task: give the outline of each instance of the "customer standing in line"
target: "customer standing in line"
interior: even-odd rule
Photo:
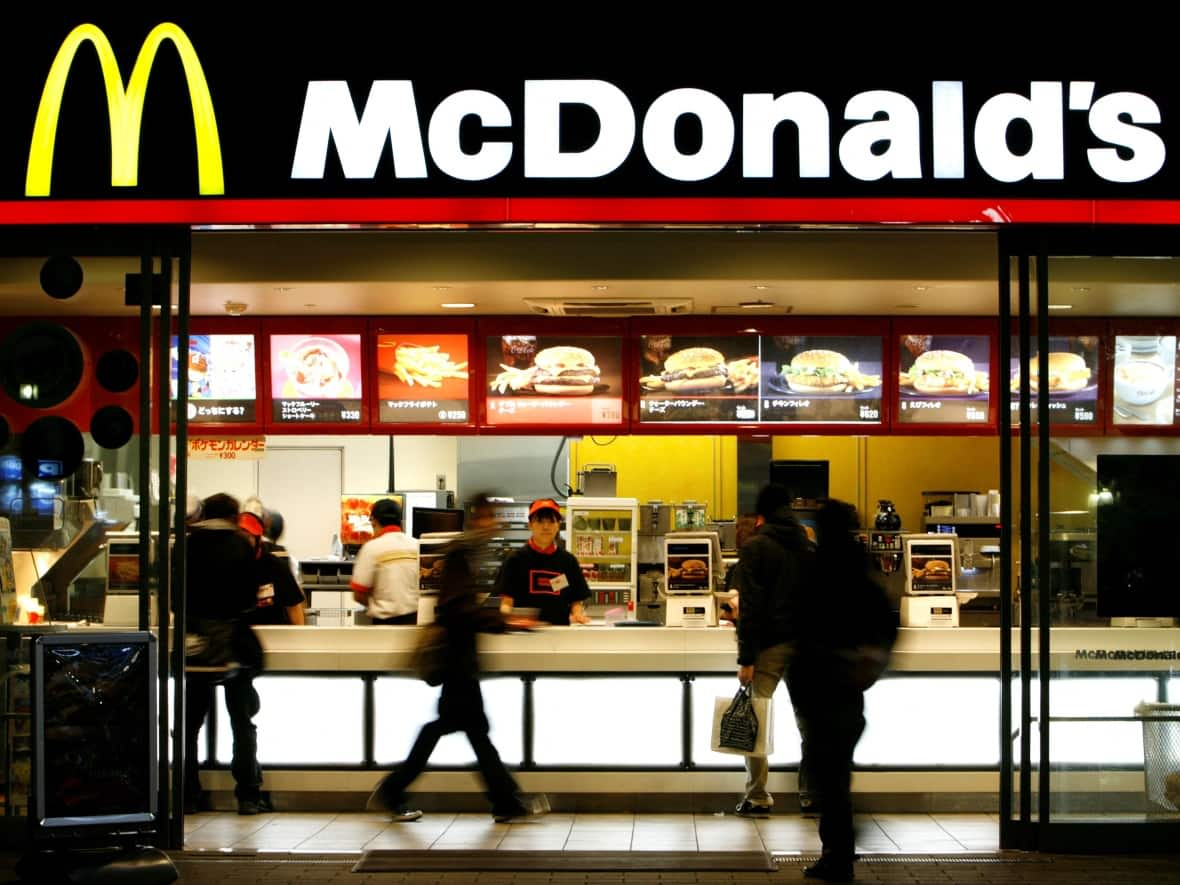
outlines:
[[[397,501],[386,498],[374,502],[369,516],[375,530],[374,537],[362,545],[354,563],[350,585],[356,601],[366,605],[369,618],[374,625],[413,625],[417,623],[419,592],[419,544],[401,531],[402,507]]]
[[[864,729],[864,692],[883,671],[897,634],[897,621],[883,588],[872,579],[866,551],[853,533],[859,525],[855,507],[840,500],[827,500],[816,513],[817,547],[814,576],[810,592],[800,596],[796,611],[797,623],[795,653],[788,663],[786,678],[801,730],[809,771],[820,802],[819,832],[822,844],[821,860],[804,870],[804,876],[830,881],[852,880],[855,846],[851,793],[851,771],[854,749]]]
[[[739,680],[742,685],[751,685],[754,697],[771,698],[785,674],[797,631],[797,607],[805,586],[812,552],[802,528],[791,512],[789,491],[781,485],[769,484],[760,490],[756,503],[756,533],[740,548],[736,576],[739,593],[739,618],[737,624]],[[769,766],[766,756],[746,756],[746,790],[735,812],[743,817],[768,818],[774,799],[767,789]]]
[[[227,494],[214,494],[202,502],[200,519],[192,524],[187,538],[185,614],[188,632],[196,632],[202,622],[214,621],[230,623],[230,644],[237,667],[227,673],[186,672],[184,812],[192,814],[207,807],[198,773],[198,735],[212,705],[215,684],[224,683],[225,699],[233,739],[231,768],[239,814],[252,815],[267,810],[262,793],[262,775],[257,756],[257,737],[253,717],[259,712],[259,698],[253,682],[263,663],[263,649],[248,623],[257,603],[258,584],[254,548],[238,524],[239,500]]]
[[[526,629],[537,621],[503,616],[497,608],[482,605],[476,584],[477,575],[492,556],[487,544],[498,526],[492,501],[481,493],[472,502],[466,531],[446,548],[443,574],[435,616],[444,633],[445,661],[437,718],[422,727],[406,760],[378,784],[368,803],[391,812],[395,821],[413,821],[423,813],[406,805],[405,791],[426,766],[440,737],[460,730],[465,733],[473,749],[491,803],[494,820],[503,823],[519,817],[533,816],[549,811],[545,796],[523,796],[491,741],[479,683],[478,633],[502,633],[511,627]]]
[[[532,502],[528,512],[528,521],[531,537],[506,559],[497,578],[494,593],[500,596],[502,613],[510,614],[515,607],[531,607],[539,609],[539,620],[555,625],[586,624],[591,620],[584,610],[584,602],[591,594],[577,558],[567,550],[558,546],[556,542],[561,523],[560,507],[553,499],[539,499]]]

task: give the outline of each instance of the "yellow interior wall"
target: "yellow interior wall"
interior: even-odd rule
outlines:
[[[861,507],[861,486],[860,453],[865,438],[852,436],[829,437],[813,436],[779,436],[772,440],[772,459],[828,460],[829,464],[829,496],[843,500]]]
[[[866,513],[861,517],[872,518],[878,499],[891,499],[902,519],[902,530],[913,532],[923,531],[923,498],[920,492],[928,490],[980,491],[999,488],[999,450],[997,437],[908,437],[868,437],[865,464]]]

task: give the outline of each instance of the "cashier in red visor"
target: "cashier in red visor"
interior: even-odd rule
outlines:
[[[508,614],[515,608],[535,608],[539,610],[537,620],[556,625],[585,624],[591,620],[584,610],[584,602],[591,594],[576,556],[556,544],[561,522],[560,508],[553,499],[538,499],[530,505],[528,523],[531,535],[528,541],[510,555],[504,563],[497,578],[495,591],[501,598],[501,612]]]

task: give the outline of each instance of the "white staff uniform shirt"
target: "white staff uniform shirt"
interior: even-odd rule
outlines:
[[[419,592],[419,545],[417,540],[405,535],[398,526],[382,528],[381,533],[362,545],[355,560],[350,586],[356,592],[367,592],[368,598],[367,614],[372,618],[389,618],[417,612]]]

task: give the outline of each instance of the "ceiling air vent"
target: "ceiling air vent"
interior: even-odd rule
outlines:
[[[686,314],[691,312],[693,301],[687,298],[650,299],[602,298],[570,299],[550,299],[524,298],[524,303],[535,313],[551,316],[635,316],[666,314]]]

